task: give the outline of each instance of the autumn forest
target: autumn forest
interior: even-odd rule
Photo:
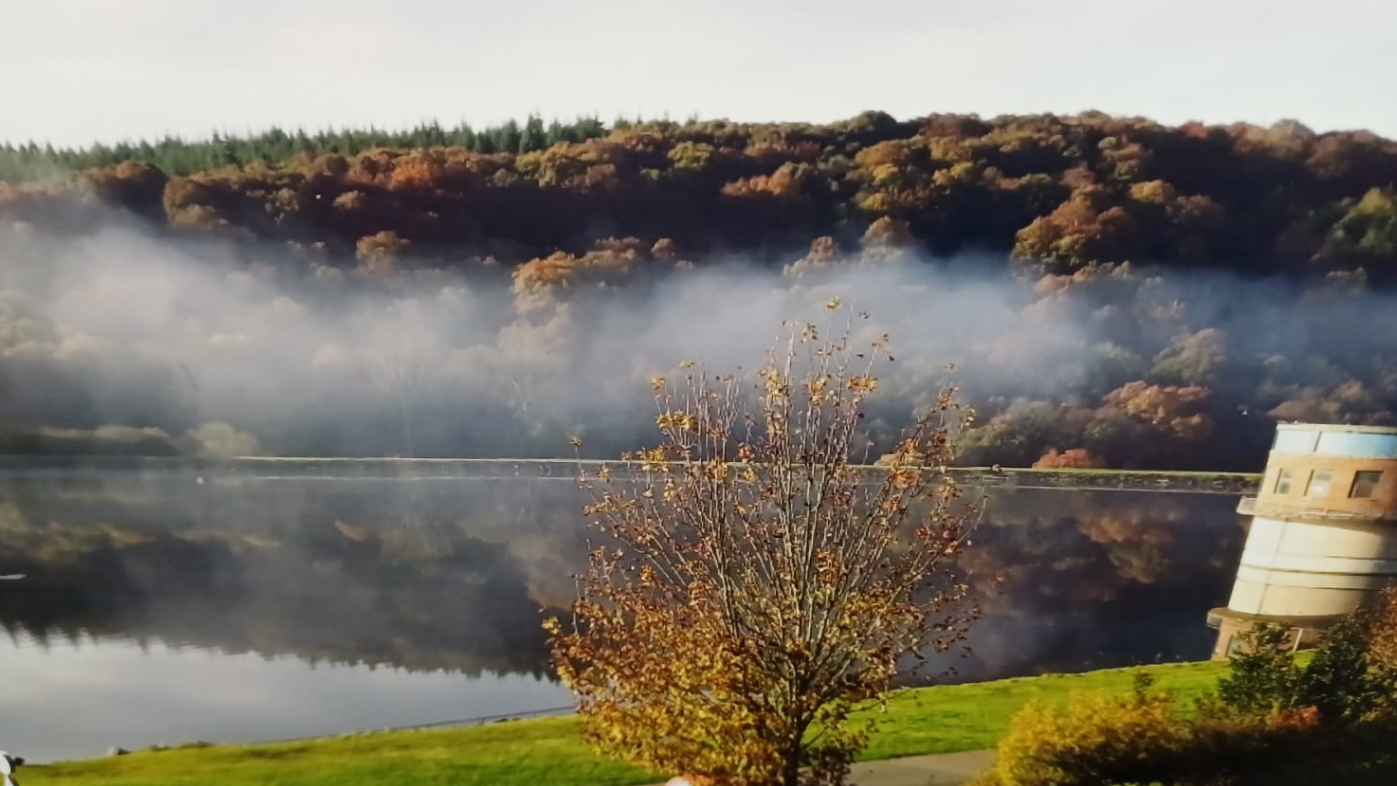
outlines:
[[[170,139],[64,151],[31,144],[0,147],[0,453],[77,453],[479,456],[563,456],[578,436],[586,454],[606,458],[647,439],[654,417],[646,380],[690,356],[725,367],[754,362],[782,319],[838,296],[869,312],[899,350],[871,410],[866,448],[876,456],[947,381],[958,385],[978,416],[962,443],[962,463],[1037,466],[1258,470],[1277,419],[1397,424],[1397,143],[1365,132],[1315,133],[1300,123],[1171,126],[1110,115],[898,118],[871,112],[831,125],[533,119],[489,129],[425,126],[405,131],[270,132],[197,141]]]

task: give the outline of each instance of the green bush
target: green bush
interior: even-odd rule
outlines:
[[[1388,594],[1377,609],[1358,611],[1329,628],[1312,659],[1302,666],[1288,650],[1286,628],[1272,623],[1261,623],[1243,635],[1246,647],[1230,660],[1230,675],[1219,682],[1219,701],[1240,712],[1263,716],[1305,708],[1315,708],[1325,725],[1349,724],[1389,712],[1396,671],[1371,656],[1373,644],[1391,635],[1381,615],[1394,596]]]

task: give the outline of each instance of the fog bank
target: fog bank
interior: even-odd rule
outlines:
[[[1305,287],[1280,281],[1245,281],[1226,275],[1113,269],[1090,276],[1036,278],[995,259],[925,260],[899,249],[867,248],[859,253],[812,255],[784,270],[757,267],[739,258],[628,262],[625,267],[530,279],[471,261],[453,269],[408,269],[378,277],[296,251],[160,236],[116,219],[96,233],[60,238],[26,225],[0,226],[0,428],[60,437],[92,428],[142,450],[295,455],[535,456],[569,455],[568,437],[581,436],[590,455],[609,456],[646,442],[654,415],[647,380],[691,359],[715,369],[755,368],[787,319],[825,319],[822,306],[831,296],[873,315],[859,330],[891,332],[896,360],[886,371],[870,419],[873,438],[884,443],[949,379],[981,413],[981,430],[967,443],[978,459],[1031,462],[1046,449],[1081,448],[1114,417],[1129,427],[1153,428],[1191,450],[1240,428],[1234,461],[1243,461],[1270,430],[1268,411],[1347,386],[1352,407],[1334,415],[1373,423],[1389,418],[1397,377],[1397,315],[1390,298],[1349,280]],[[1207,389],[1199,401],[1152,401],[1150,390],[1112,394],[1135,381],[1152,390]],[[1181,422],[1197,415],[1208,420],[1191,434]],[[32,439],[17,450],[45,449]]]

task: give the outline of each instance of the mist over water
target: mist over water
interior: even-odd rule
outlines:
[[[1158,278],[1127,271],[1079,281],[1014,275],[1002,260],[969,257],[933,263],[887,248],[840,264],[806,260],[784,272],[734,259],[699,259],[694,265],[641,260],[554,281],[512,282],[507,269],[464,256],[456,268],[409,270],[387,278],[371,278],[305,251],[158,236],[117,219],[95,232],[60,237],[23,223],[0,225],[0,426],[51,431],[107,428],[104,436],[146,444],[157,452],[162,439],[184,453],[305,455],[568,456],[567,438],[582,435],[588,456],[611,457],[649,441],[653,412],[647,380],[691,359],[719,371],[755,368],[787,319],[827,321],[822,305],[834,296],[873,319],[855,324],[860,335],[891,332],[896,356],[872,405],[870,436],[882,448],[946,380],[961,384],[966,401],[992,416],[1037,401],[1090,408],[1115,387],[1141,377],[1171,383],[1168,361],[1186,367],[1174,384],[1208,382],[1216,405],[1209,436],[1233,465],[1258,459],[1270,427],[1263,410],[1309,386],[1334,386],[1351,377],[1368,380],[1365,396],[1385,402],[1381,359],[1397,356],[1397,308],[1388,296],[1339,284],[1318,289],[1195,271]]]
[[[0,674],[25,686],[7,694],[0,730],[8,748],[38,760],[99,755],[109,744],[131,748],[206,739],[217,743],[315,735],[567,707],[571,697],[551,676],[540,622],[573,600],[572,574],[582,567],[587,549],[581,494],[569,478],[480,479],[407,464],[377,479],[280,468],[243,476],[194,467],[117,471],[9,471],[0,477],[0,571],[27,573],[27,579],[0,585]],[[937,658],[918,679],[956,681],[1207,657],[1212,641],[1204,614],[1225,598],[1245,533],[1230,494],[1059,491],[997,488],[972,547],[960,562],[985,613],[972,632],[970,653]]]

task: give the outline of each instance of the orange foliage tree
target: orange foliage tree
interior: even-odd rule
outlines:
[[[839,337],[823,340],[814,326],[792,327],[781,349],[772,351],[751,386],[734,376],[708,374],[683,363],[682,382],[654,378],[660,443],[586,479],[596,501],[586,510],[601,538],[582,576],[570,624],[552,618],[547,625],[555,664],[563,681],[575,691],[588,739],[601,751],[662,770],[689,773],[700,782],[745,785],[842,783],[853,755],[865,745],[870,726],[849,721],[852,707],[885,692],[908,656],[956,647],[975,615],[966,586],[952,574],[950,564],[967,543],[977,506],[937,466],[951,464],[954,437],[964,419],[950,389],[943,390],[933,411],[911,427],[884,471],[860,468],[857,447],[865,400],[876,388],[875,366],[888,359],[886,335],[858,347],[850,322]]]
[[[402,257],[410,246],[411,242],[402,238],[396,233],[391,231],[381,231],[375,234],[361,238],[356,245],[356,254],[361,270],[369,274],[380,275],[396,272],[400,265]]]
[[[1031,466],[1035,469],[1097,469],[1103,466],[1101,461],[1084,449],[1076,448],[1060,452],[1056,448],[1052,448]]]
[[[1103,403],[1108,410],[1113,409],[1146,423],[1166,434],[1183,439],[1205,439],[1212,432],[1213,422],[1204,411],[1212,395],[1210,388],[1195,385],[1183,386],[1154,386],[1138,380],[1126,384],[1103,396]]]
[[[1050,214],[1036,218],[1017,233],[1013,253],[1016,258],[1045,261],[1056,272],[1076,269],[1089,262],[1121,258],[1135,229],[1135,220],[1122,207],[1109,205],[1106,192],[1097,187],[1087,187],[1076,192]]]

